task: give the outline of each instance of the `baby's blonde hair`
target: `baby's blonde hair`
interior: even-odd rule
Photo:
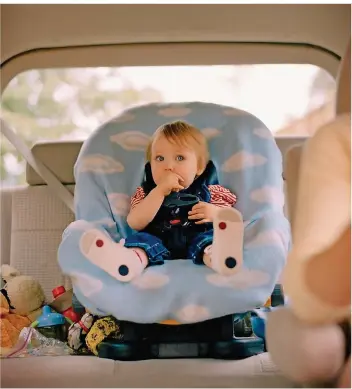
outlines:
[[[194,149],[197,155],[198,161],[198,169],[203,172],[209,160],[209,152],[206,138],[202,132],[197,128],[184,121],[177,121],[164,124],[155,131],[147,147],[146,154],[146,158],[148,162],[151,162],[151,153],[153,144],[159,137],[164,136],[167,140],[172,141],[182,146]]]

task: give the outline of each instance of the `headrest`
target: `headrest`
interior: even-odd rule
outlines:
[[[31,149],[34,156],[40,160],[63,184],[71,185],[75,183],[73,172],[73,168],[82,145],[83,141],[72,141],[48,142],[36,143]],[[37,174],[31,166],[27,162],[26,169],[26,180],[29,185],[33,186],[46,184],[42,178]]]
[[[59,141],[42,141],[34,144],[31,150],[34,156],[40,160],[60,181],[62,183],[66,185],[75,185],[75,179],[73,170],[84,140],[70,141]],[[26,181],[30,186],[45,185],[46,183],[27,162],[26,169]],[[291,137],[280,137],[275,140],[282,154],[285,155],[287,150],[292,146],[293,142]],[[295,143],[299,144],[305,141],[305,137],[295,138]],[[210,136],[210,130],[208,130],[208,135]]]

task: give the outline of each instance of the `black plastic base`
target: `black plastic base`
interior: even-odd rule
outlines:
[[[119,341],[106,339],[97,346],[98,357],[124,361],[130,361],[152,359],[181,358],[204,358],[227,359],[235,360],[242,359],[265,352],[266,350],[264,335],[265,329],[265,323],[248,313],[243,315],[230,315],[198,323],[181,325],[147,324],[139,324],[128,322],[120,322],[123,339]],[[281,285],[276,285],[271,297],[271,306],[277,306],[284,304],[284,297]],[[259,337],[254,334],[254,328],[259,332]]]
[[[131,343],[125,342],[121,343],[112,341],[104,341],[98,347],[98,357],[103,358],[125,361],[153,359],[182,358],[204,358],[227,359],[233,360],[242,359],[265,352],[264,341],[256,337],[249,338],[234,338],[229,341],[225,341],[210,343],[158,343],[160,344],[145,342]]]

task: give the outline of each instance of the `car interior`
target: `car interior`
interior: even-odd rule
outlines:
[[[351,111],[351,4],[208,4],[46,4],[2,4],[0,9],[1,19],[1,70],[2,118],[25,146],[1,132],[0,249],[1,265],[10,265],[22,274],[31,276],[40,282],[48,302],[52,299],[52,289],[62,285],[69,291],[72,287],[71,278],[63,272],[58,260],[58,251],[64,231],[75,219],[74,208],[69,208],[70,196],[66,194],[67,201],[63,200],[57,180],[75,197],[76,179],[74,168],[85,140],[95,131],[111,124],[119,114],[138,112],[139,105],[165,104],[164,110],[173,104],[206,104],[231,105],[221,94],[226,88],[214,86],[211,72],[217,68],[221,79],[228,69],[238,69],[237,78],[228,88],[244,105],[230,108],[246,110],[264,123],[272,133],[280,154],[276,168],[282,173],[284,193],[284,214],[292,228],[294,222],[301,153],[305,142],[315,130],[341,113]],[[268,351],[242,359],[202,358],[154,358],[143,360],[117,360],[89,355],[43,355],[18,358],[1,358],[1,386],[8,387],[300,387],[296,383],[284,376],[270,358]],[[305,73],[316,75],[318,70],[326,75],[318,89],[328,96],[295,117],[275,122],[277,113],[302,98],[289,89],[305,83],[310,87],[312,79],[303,81]],[[257,81],[268,78],[270,66],[272,78],[279,77],[278,66],[286,66],[292,77],[291,83],[285,84],[286,94],[276,99],[277,105],[257,99],[257,112],[250,112],[250,100],[239,86],[242,76],[255,91],[267,87],[262,96],[276,93],[266,84]],[[105,94],[94,93],[93,89],[114,71],[130,89],[128,97],[112,88],[113,77],[101,89]],[[199,75],[200,82],[193,87],[202,91],[195,92],[176,74],[196,69],[188,78],[190,86]],[[162,99],[152,88],[158,82],[164,86]],[[179,88],[180,92],[169,98],[165,90]],[[61,126],[72,126],[66,136],[57,129]],[[61,93],[50,85],[58,80],[62,83]],[[50,94],[37,97],[47,84]],[[89,100],[98,105],[93,116]],[[44,104],[52,104],[52,112],[40,107]],[[294,73],[290,66],[309,70]],[[62,103],[66,98],[65,115],[72,116],[64,119]],[[78,107],[73,96],[79,96],[82,105]],[[233,113],[230,119],[244,126]],[[80,110],[80,120],[75,120],[75,110]],[[98,80],[90,90],[88,87],[94,78]],[[211,108],[205,115],[211,123]],[[307,94],[307,106],[314,97]],[[245,72],[251,66],[259,70]],[[83,76],[89,73],[91,78],[85,80]]]

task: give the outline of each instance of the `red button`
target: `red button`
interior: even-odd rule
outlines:
[[[104,244],[103,240],[100,239],[96,241],[96,246],[98,247],[102,247]]]
[[[219,228],[223,230],[226,229],[227,226],[225,222],[220,222],[219,224]]]
[[[178,219],[174,219],[176,220],[171,220],[170,223],[171,225],[178,224],[182,221]]]

